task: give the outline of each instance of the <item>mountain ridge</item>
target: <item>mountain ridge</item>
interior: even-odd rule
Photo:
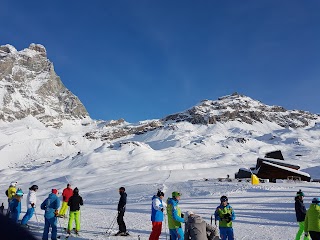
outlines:
[[[7,121],[12,121],[22,119],[30,115],[35,117],[48,126],[61,127],[61,119],[79,119],[89,117],[88,112],[78,98],[67,89],[63,84],[60,78],[55,72],[53,64],[47,57],[46,50],[43,45],[31,43],[28,48],[18,51],[12,46],[8,44],[0,46],[0,120]]]

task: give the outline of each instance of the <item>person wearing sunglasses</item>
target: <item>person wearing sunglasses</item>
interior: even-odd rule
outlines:
[[[235,219],[235,214],[230,204],[229,204],[227,196],[221,196],[220,201],[220,205],[216,208],[215,213],[215,219],[219,221],[219,227],[221,240],[234,240],[234,233],[233,229],[232,224]]]

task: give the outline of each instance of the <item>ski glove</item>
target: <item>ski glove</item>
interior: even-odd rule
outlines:
[[[56,209],[54,213],[56,217],[59,215],[58,209]]]
[[[305,237],[308,237],[309,236],[308,232],[305,232]]]
[[[161,212],[165,211],[163,210],[165,209],[161,208]]]
[[[35,208],[35,204],[33,203],[31,203],[31,207],[34,208]]]

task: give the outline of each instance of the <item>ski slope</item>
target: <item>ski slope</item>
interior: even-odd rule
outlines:
[[[124,185],[128,194],[128,204],[125,219],[128,230],[132,235],[126,239],[148,239],[151,230],[150,213],[151,198],[158,188],[163,189],[167,197],[174,191],[179,191],[183,194],[180,204],[183,211],[191,210],[199,214],[209,222],[221,195],[227,195],[236,214],[234,225],[236,239],[267,239],[282,240],[293,239],[297,230],[294,211],[294,195],[301,188],[306,194],[305,202],[308,207],[313,197],[320,197],[320,183],[264,183],[254,187],[248,183],[230,182],[232,183],[219,182],[215,179],[229,175],[232,178],[239,168],[248,168],[255,165],[257,157],[263,157],[266,152],[274,150],[281,150],[286,161],[301,166],[301,170],[310,174],[312,178],[320,178],[320,133],[319,124],[312,127],[300,129],[283,128],[271,122],[248,124],[237,122],[219,123],[211,125],[195,125],[185,122],[178,123],[140,135],[131,135],[111,141],[90,140],[83,137],[87,131],[103,131],[103,124],[93,120],[84,124],[80,121],[65,121],[61,129],[45,128],[38,120],[28,116],[28,118],[10,123],[0,122],[0,157],[1,161],[0,172],[0,201],[7,203],[4,193],[11,181],[18,181],[18,186],[27,194],[29,187],[33,184],[39,185],[38,198],[38,205],[46,198],[52,188],[57,188],[61,193],[69,181],[73,187],[78,187],[84,199],[84,205],[81,210],[81,237],[76,239],[118,239],[122,237],[109,237],[103,234],[110,225],[116,214],[117,203],[119,199],[118,188]],[[31,230],[41,240],[43,221],[43,213],[38,206],[36,210],[41,230]],[[66,224],[62,219],[59,223],[59,233]],[[37,226],[36,216],[32,217],[30,224]],[[26,211],[25,199],[21,208]],[[162,239],[166,239],[164,226]],[[112,231],[117,232],[116,225]]]
[[[236,219],[234,222],[235,239],[287,240],[294,239],[298,227],[295,219],[294,204],[294,197],[297,190],[302,189],[306,195],[305,202],[308,208],[313,197],[319,196],[320,183],[314,183],[289,182],[281,183],[262,183],[257,186],[253,186],[249,183],[225,182],[219,182],[210,178],[208,182],[199,180],[173,183],[161,185],[165,190],[166,198],[173,190],[178,190],[183,194],[181,198],[180,205],[183,212],[191,210],[200,215],[207,221],[210,222],[210,218],[219,202],[219,199],[222,194],[226,194],[236,214]],[[116,188],[107,190],[103,184],[95,187],[100,191],[90,192],[80,192],[84,199],[85,203],[81,210],[81,228],[80,237],[68,239],[139,239],[148,239],[151,230],[150,213],[152,195],[160,185],[156,184],[142,184],[127,187],[128,198],[127,211],[125,215],[125,220],[127,228],[131,235],[127,237],[121,237],[107,236],[105,232],[110,226],[116,215],[117,202],[119,198]],[[36,211],[39,222],[38,224],[35,216],[29,221],[30,225],[43,227],[43,212],[38,207]],[[64,235],[62,228],[67,227],[67,220],[63,219],[59,219],[59,226],[58,235]],[[161,239],[165,239],[168,233],[165,229],[166,224],[164,221]],[[31,230],[40,240],[42,235],[42,230]],[[41,193],[38,198],[41,202],[47,195]],[[117,223],[111,229],[114,234],[117,230]]]

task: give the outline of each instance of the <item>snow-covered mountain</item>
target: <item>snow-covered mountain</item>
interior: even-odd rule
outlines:
[[[8,45],[0,46],[0,119],[6,121],[11,121],[23,119],[30,115],[35,117],[45,124],[57,127],[61,126],[61,120],[66,119],[77,119],[86,117],[88,114],[85,108],[76,96],[71,93],[63,84],[57,75],[54,70],[53,63],[47,59],[46,50],[41,44],[32,44],[27,48],[21,51],[17,51],[12,45]]]
[[[237,93],[232,93],[234,94],[222,97],[215,101],[209,100],[204,100],[199,104],[184,112],[171,115],[164,118],[165,121],[172,120],[177,122],[182,121],[187,121],[196,124],[212,124],[219,122],[237,121],[251,124],[254,122],[261,122],[265,120],[275,123],[283,127],[290,127],[295,128],[313,125],[315,121],[319,120],[319,116],[311,113],[299,110],[287,110],[280,106],[269,106],[251,98]]]
[[[272,150],[281,150],[286,161],[298,165],[313,178],[320,178],[320,119],[318,115],[298,110],[287,110],[278,106],[270,106],[237,93],[222,97],[215,101],[205,100],[185,111],[165,116],[161,119],[146,120],[136,123],[128,123],[124,119],[104,121],[92,120],[78,98],[66,89],[54,70],[53,65],[47,58],[45,48],[38,44],[31,44],[29,48],[19,51],[10,45],[0,46],[0,188],[3,193],[11,181],[18,181],[19,186],[26,191],[32,183],[40,186],[38,194],[41,201],[48,193],[48,189],[55,188],[61,189],[69,182],[78,187],[86,203],[83,214],[88,221],[84,224],[86,239],[102,239],[95,232],[97,228],[103,230],[118,199],[116,189],[120,186],[125,186],[129,193],[129,226],[144,229],[141,239],[148,239],[148,229],[144,221],[149,221],[149,198],[158,187],[167,192],[174,190],[182,191],[187,206],[193,209],[195,200],[202,203],[196,210],[204,213],[211,199],[218,199],[217,194],[226,194],[238,198],[235,208],[244,209],[252,205],[252,199],[261,196],[256,202],[264,211],[272,211],[265,216],[270,218],[265,230],[259,229],[259,222],[266,222],[262,216],[254,216],[252,224],[246,212],[238,217],[244,221],[235,227],[250,229],[250,235],[239,230],[240,235],[250,239],[251,234],[256,239],[281,239],[265,237],[274,221],[274,206],[265,206],[265,196],[269,194],[275,201],[282,200],[284,195],[289,206],[292,191],[296,187],[266,185],[255,188],[246,184],[218,183],[210,180],[220,177],[232,176],[241,168],[248,168],[254,166],[257,158]],[[96,221],[96,211],[104,212],[102,221]],[[307,189],[309,194],[313,194],[313,185],[301,185]],[[295,219],[290,224],[290,232],[295,233]],[[251,202],[243,203],[246,199],[241,197],[245,194],[249,195]],[[283,231],[281,223],[272,236]],[[0,193],[0,201],[6,202],[6,196]],[[274,195],[280,190],[283,196],[278,197]],[[247,221],[257,228],[248,227]],[[100,206],[107,204],[107,208],[102,210]],[[279,218],[276,223],[281,222],[283,218]],[[209,178],[208,182],[202,181]],[[286,211],[290,211],[290,205]]]

